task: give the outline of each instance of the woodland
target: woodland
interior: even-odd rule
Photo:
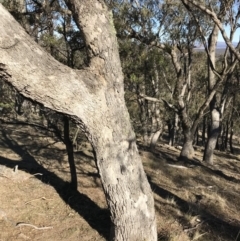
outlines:
[[[239,116],[240,94],[240,42],[234,41],[239,34],[240,2],[236,0],[210,0],[206,1],[180,0],[2,0],[0,6],[0,102],[0,176],[2,184],[0,190],[0,227],[4,230],[0,236],[0,240],[114,240],[118,241],[195,240],[240,240],[240,208],[239,204],[240,176],[240,121]],[[26,204],[38,202],[38,211],[28,206],[28,211],[54,214],[53,209],[58,206],[48,195],[59,202],[59,219],[64,220],[67,228],[59,227],[55,219],[28,216],[21,211],[23,222],[11,221],[20,217],[15,215],[20,208],[14,204],[15,210],[7,213],[9,199],[14,202],[16,194],[24,199]],[[43,220],[54,223],[58,228],[54,231],[42,224]],[[18,191],[19,183],[24,183],[25,196]],[[218,49],[219,35],[224,41],[224,48]],[[39,229],[40,234],[33,233],[30,229]],[[32,191],[35,184],[41,191]],[[32,201],[23,198],[28,196]]]

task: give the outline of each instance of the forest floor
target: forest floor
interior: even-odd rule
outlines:
[[[78,191],[72,191],[69,187],[70,175],[65,146],[54,137],[50,137],[48,132],[35,126],[19,124],[0,123],[0,241],[19,241],[23,240],[38,241],[74,241],[107,240],[109,235],[110,223],[109,213],[107,207],[98,174],[94,164],[92,151],[89,143],[83,142],[75,155],[78,177]],[[219,152],[215,152],[214,160],[215,165],[209,166],[202,162],[202,150],[197,150],[194,162],[182,164],[176,161],[180,151],[161,142],[153,153],[143,146],[139,146],[140,154],[154,194],[157,218],[159,240],[166,241],[186,241],[191,240],[214,241],[240,241],[240,160],[239,156]]]

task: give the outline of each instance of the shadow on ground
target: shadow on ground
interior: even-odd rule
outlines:
[[[223,220],[218,217],[217,217],[212,214],[207,210],[202,207],[201,207],[196,203],[192,203],[188,202],[169,191],[161,187],[155,183],[151,181],[151,177],[147,176],[152,189],[154,193],[160,196],[161,198],[166,199],[171,199],[175,200],[179,210],[184,213],[186,214],[190,212],[194,215],[201,215],[201,219],[204,223],[205,225],[203,226],[208,227],[208,230],[221,234],[221,237],[225,237],[227,241],[230,238],[235,241],[240,241],[240,236],[239,238],[238,236],[240,229],[240,224],[238,225],[234,225]],[[181,220],[183,227],[186,222],[186,220]],[[200,195],[197,199],[201,199]],[[238,238],[236,239],[237,236]]]
[[[110,215],[108,210],[101,208],[86,195],[77,191],[72,190],[69,183],[65,181],[60,178],[55,174],[49,171],[39,164],[32,155],[30,155],[27,149],[24,145],[20,145],[12,138],[8,136],[8,131],[1,127],[1,139],[3,145],[13,151],[21,157],[23,161],[16,161],[0,156],[0,164],[12,168],[18,165],[20,169],[33,174],[36,173],[40,173],[44,175],[35,177],[45,183],[52,186],[57,192],[64,202],[68,205],[73,209],[87,221],[90,226],[94,229],[102,236],[106,239],[108,239],[110,234]]]

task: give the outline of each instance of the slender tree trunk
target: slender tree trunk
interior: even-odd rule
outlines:
[[[194,135],[194,145],[195,143],[198,147],[199,145],[199,127],[197,127],[197,128]]]
[[[68,156],[68,160],[70,168],[71,178],[71,185],[74,190],[77,190],[78,185],[77,180],[76,165],[75,167],[74,154],[73,145],[71,139],[70,140],[69,125],[69,121],[68,117],[64,116],[64,143],[65,143]]]
[[[80,129],[78,126],[77,128],[74,135],[72,143],[73,145],[73,149],[74,147],[77,152],[78,150],[78,144],[77,140]]]
[[[169,144],[170,146],[174,146],[176,142],[178,134],[179,124],[179,116],[176,112],[175,115],[174,121],[170,120],[169,120],[168,124],[169,136]]]
[[[76,22],[83,32],[88,51],[89,61],[89,66],[81,70],[75,70],[63,65],[54,59],[35,43],[0,4],[0,24],[1,30],[0,41],[1,45],[0,52],[0,77],[9,83],[23,95],[53,110],[64,114],[80,125],[93,147],[96,154],[97,165],[110,212],[112,224],[112,230],[110,240],[119,241],[157,241],[157,236],[154,203],[152,192],[142,165],[136,144],[136,139],[131,124],[129,115],[125,105],[123,79],[116,37],[111,14],[102,0],[70,0],[66,2],[73,13]]]
[[[152,106],[151,113],[152,111],[151,116],[152,121],[151,126],[150,145],[151,150],[154,151],[158,140],[162,132],[163,125],[162,122],[160,115],[160,103],[158,102],[153,102],[151,108]],[[158,100],[160,95],[159,82],[160,82],[159,77],[158,71],[157,69],[155,59],[154,62],[154,76],[152,82],[152,83],[154,90],[154,95]]]
[[[147,123],[148,125],[147,112],[147,100],[140,96],[141,93],[145,94],[145,84],[139,84],[137,87],[137,101],[139,106],[140,112],[141,131],[142,137],[145,145],[149,144],[148,143],[149,138],[148,137],[148,130]]]
[[[154,151],[158,140],[159,140],[160,134],[161,136],[162,130],[160,129],[158,130],[154,133],[152,134],[150,143],[150,147],[152,151]]]
[[[221,114],[219,109],[215,107],[216,99],[214,98],[210,106],[212,106],[211,109],[211,125],[207,143],[205,149],[203,160],[210,164],[213,164],[213,156],[214,150],[216,146],[219,134],[221,130],[221,123],[220,125],[221,119]]]
[[[231,128],[229,142],[230,147],[230,151],[233,155],[234,154],[234,150],[232,141],[233,139],[233,132],[234,134],[233,127],[233,121],[231,121],[230,130]]]
[[[169,145],[172,146],[174,145],[174,123],[170,118],[170,121],[169,119],[167,123],[168,127],[168,133],[169,141]]]
[[[206,144],[206,118],[204,115],[203,121],[202,136],[202,146],[205,146]]]
[[[188,49],[188,58],[184,52],[182,53],[184,60],[184,68],[182,68],[180,63],[178,59],[178,55],[176,49],[176,45],[171,49],[171,53],[172,62],[175,68],[177,75],[177,81],[175,90],[174,94],[178,102],[178,112],[180,121],[181,121],[184,138],[184,142],[181,153],[180,152],[179,160],[191,160],[194,156],[194,151],[193,144],[195,129],[197,126],[192,131],[192,124],[189,118],[189,115],[187,109],[187,102],[189,101],[191,94],[190,86],[191,84],[191,76],[192,54],[192,50]],[[185,100],[184,95],[187,94],[187,98]]]
[[[179,134],[180,136],[179,131],[179,117],[178,113],[175,113],[174,124],[174,132],[173,141],[173,145],[175,145],[175,143],[179,141]]]
[[[153,152],[155,149],[155,147],[162,131],[162,123],[160,117],[160,108],[159,103],[157,103],[153,102],[152,104],[151,102],[151,123],[150,144],[150,148]]]
[[[225,135],[224,144],[224,148],[227,152],[228,148],[229,134],[229,124],[230,126],[229,120],[227,120],[226,127]]]
[[[221,140],[219,144],[220,146],[220,151],[226,151],[225,144],[226,132],[226,128],[227,128],[221,121],[221,128],[220,137],[219,139]]]
[[[203,160],[210,164],[213,164],[213,153],[217,143],[218,136],[220,132],[220,111],[218,108],[217,104],[216,93],[214,97],[211,101],[210,104],[211,120],[211,124],[210,131],[208,136],[208,140],[205,147],[205,151],[204,153]],[[210,92],[214,87],[216,83],[216,77],[212,69],[212,65],[215,69],[216,55],[215,57],[216,51],[216,45],[218,37],[219,30],[217,25],[215,24],[211,34],[209,38],[208,44],[209,50],[208,71],[208,91]]]

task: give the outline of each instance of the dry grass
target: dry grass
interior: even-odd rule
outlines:
[[[66,154],[64,145],[53,138],[48,137],[44,131],[28,126],[1,124],[0,129],[0,179],[1,183],[0,190],[0,241],[31,240],[85,241],[96,240],[107,240],[109,233],[110,224],[109,215],[90,147],[86,144],[75,154],[79,183],[79,188],[77,192],[71,191],[68,184],[70,177]],[[152,153],[140,147],[140,152],[154,195],[156,208],[158,228],[158,240],[165,241],[188,241],[192,240],[205,241],[239,241],[240,219],[240,163],[238,157],[217,152],[215,156],[215,166],[207,166],[200,161],[202,153],[197,151],[195,160],[190,166],[186,165],[182,168],[175,165],[183,165],[175,162],[180,150],[162,144],[158,146],[156,152]],[[19,225],[19,223],[29,224],[34,226]],[[17,164],[19,170],[12,171]]]

